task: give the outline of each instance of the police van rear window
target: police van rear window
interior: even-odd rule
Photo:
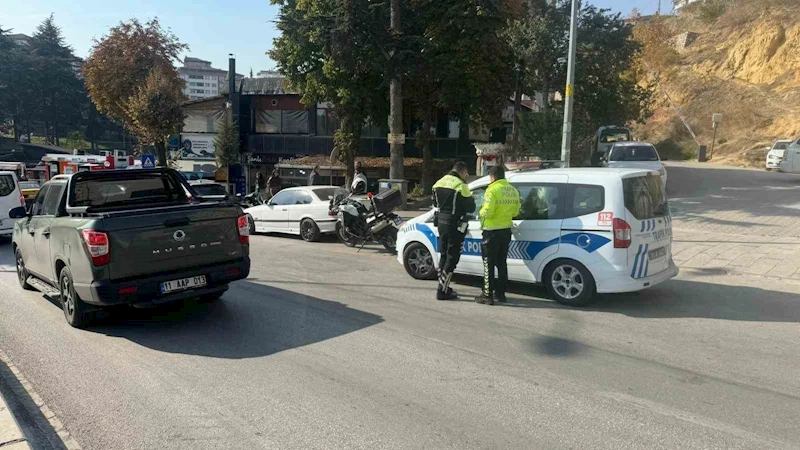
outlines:
[[[668,212],[668,205],[660,175],[654,175],[650,175],[623,179],[624,202],[627,209],[638,220],[644,220],[666,215]]]
[[[9,195],[15,191],[15,187],[14,178],[8,174],[0,175],[0,197],[4,197]]]

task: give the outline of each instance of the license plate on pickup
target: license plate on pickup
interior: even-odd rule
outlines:
[[[162,294],[185,290],[207,286],[206,276],[203,275],[164,282],[160,284],[160,289]]]
[[[652,261],[666,256],[666,249],[665,247],[661,247],[650,251],[648,253],[648,257],[650,261]]]
[[[398,216],[399,217],[394,217],[393,220],[395,224],[395,225],[399,226],[403,223],[403,219],[402,218]]]

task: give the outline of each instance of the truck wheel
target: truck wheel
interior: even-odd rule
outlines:
[[[69,268],[65,266],[61,271],[59,278],[59,289],[62,306],[66,320],[72,326],[76,328],[83,328],[89,323],[86,304],[81,300],[75,291],[72,276]]]
[[[437,278],[437,272],[434,266],[432,255],[426,246],[418,242],[414,242],[406,247],[403,254],[403,262],[407,273],[416,279],[425,280],[431,280]]]
[[[559,259],[550,263],[545,269],[543,275],[545,285],[548,290],[555,300],[559,303],[570,306],[586,306],[591,303],[595,294],[595,282],[590,272],[580,263],[576,261],[568,259]]]
[[[300,224],[300,234],[302,239],[307,242],[315,242],[319,240],[320,236],[320,231],[316,223],[311,219],[306,218]]]
[[[18,277],[19,282],[21,287],[26,290],[34,290],[34,288],[29,284],[27,282],[29,275],[25,266],[24,260],[20,249],[16,249],[15,253],[16,263],[16,269]]]

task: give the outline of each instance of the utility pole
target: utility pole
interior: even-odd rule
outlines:
[[[567,76],[567,81],[565,89],[564,108],[564,116],[561,159],[564,163],[566,167],[569,167],[572,135],[572,120],[574,97],[573,99],[574,89],[575,65],[577,38],[577,31],[578,13],[580,6],[580,0],[572,0],[569,50]]]
[[[390,179],[400,180],[404,178],[404,163],[403,158],[405,139],[403,131],[402,97],[400,71],[397,60],[398,53],[397,44],[401,36],[401,29],[400,0],[390,0],[390,20],[391,32],[395,41],[395,45],[392,51],[392,58],[395,65],[394,70],[394,75],[390,83],[390,110],[389,123],[390,133],[388,139],[390,146]]]

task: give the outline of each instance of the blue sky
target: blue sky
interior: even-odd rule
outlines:
[[[157,16],[164,27],[170,28],[182,41],[190,46],[189,55],[212,61],[215,67],[227,69],[227,54],[234,53],[237,58],[237,72],[247,74],[252,66],[253,71],[274,68],[274,64],[265,54],[277,33],[273,24],[278,10],[268,0],[35,0],[1,0],[12,4],[3,7],[3,14],[0,18],[0,26],[13,29],[15,33],[33,34],[37,25],[51,13],[55,15],[56,23],[61,27],[67,43],[72,46],[78,56],[86,57],[94,39],[102,37],[110,27],[135,16],[143,21]],[[658,0],[588,0],[592,4],[627,14],[634,8],[638,8],[643,14],[656,11]],[[662,10],[669,11],[672,0],[662,0]]]

